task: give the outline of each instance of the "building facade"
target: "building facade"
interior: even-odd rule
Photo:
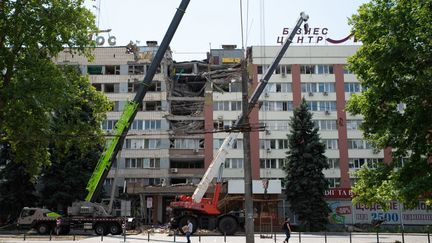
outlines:
[[[153,85],[143,100],[122,149],[105,182],[105,195],[108,199],[112,195],[123,200],[115,207],[118,215],[133,215],[149,225],[167,222],[169,202],[181,194],[191,195],[215,156],[228,131],[241,112],[241,74],[239,64],[243,57],[243,51],[227,44],[224,48],[210,50],[207,61],[175,62],[171,56],[171,51],[167,52],[153,81]],[[305,98],[313,115],[313,119],[326,146],[326,153],[330,167],[324,173],[332,189],[328,194],[336,223],[370,222],[379,213],[374,211],[365,216],[364,210],[354,210],[357,206],[351,205],[349,189],[356,180],[351,173],[367,163],[372,168],[380,161],[391,161],[391,150],[375,151],[363,138],[359,126],[362,121],[362,116],[352,116],[343,109],[351,94],[361,92],[361,86],[355,75],[346,70],[347,58],[355,53],[359,46],[324,46],[293,46],[288,49],[260,98],[260,109],[254,107],[250,115],[251,131],[251,164],[257,202],[269,201],[273,204],[260,204],[259,215],[264,215],[262,210],[274,209],[265,216],[278,219],[290,214],[283,195],[281,181],[286,176],[282,169],[288,147],[287,135],[290,129],[288,124],[294,109]],[[113,103],[113,108],[101,126],[109,135],[120,116],[126,101],[132,99],[158,47],[156,42],[147,42],[147,46],[101,47],[95,49],[93,62],[65,51],[55,59],[60,64],[77,65],[84,75],[88,75],[94,87],[105,93]],[[237,139],[229,150],[224,166],[223,179],[229,183],[221,192],[228,196],[241,196],[244,174],[243,151],[243,137],[240,133]],[[248,49],[249,94],[255,88],[279,50],[280,46],[253,46]],[[242,202],[236,201],[236,205],[241,207]],[[210,186],[208,193],[213,192]]]

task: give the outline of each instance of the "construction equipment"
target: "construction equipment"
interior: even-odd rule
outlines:
[[[113,234],[120,234],[122,228],[126,227],[127,218],[121,217],[114,217],[108,214],[103,204],[94,203],[97,197],[98,197],[104,182],[113,163],[118,153],[121,149],[129,129],[138,111],[138,106],[145,96],[153,80],[155,74],[165,54],[188,5],[191,0],[182,0],[162,41],[159,47],[133,100],[128,102],[125,106],[122,114],[113,131],[114,135],[105,148],[92,174],[86,187],[88,194],[83,202],[75,202],[72,206],[68,207],[68,216],[63,217],[46,209],[34,208],[24,208],[21,213],[18,222],[18,227],[26,227],[35,228],[41,234],[45,234],[59,225],[63,226],[62,227],[61,233],[68,233],[71,227],[87,229],[93,229],[98,235]],[[57,225],[56,222],[62,222]]]
[[[224,141],[193,194],[192,197],[184,195],[179,196],[173,201],[170,204],[172,215],[170,222],[171,228],[178,229],[182,233],[182,226],[186,224],[187,220],[192,221],[194,231],[198,228],[212,230],[216,228],[223,234],[231,235],[235,233],[239,227],[244,227],[244,211],[238,210],[231,211],[227,213],[222,213],[217,207],[222,184],[222,173],[226,156],[229,148],[238,135],[238,132],[230,132]],[[247,116],[251,112],[253,107],[256,105],[270,78],[278,66],[279,63],[292,41],[302,23],[307,21],[309,17],[303,11],[295,26],[286,40],[272,64],[267,70],[263,78],[260,82],[249,100],[248,108],[246,111]],[[210,184],[217,175],[213,198],[203,198]],[[240,115],[233,127],[240,127],[244,121],[244,116]]]

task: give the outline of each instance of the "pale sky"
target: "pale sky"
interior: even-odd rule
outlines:
[[[244,36],[245,46],[268,45],[278,45],[277,38],[282,35],[283,28],[292,28],[303,10],[309,17],[309,27],[314,28],[328,28],[327,37],[334,39],[341,39],[347,36],[351,30],[347,19],[357,12],[358,7],[370,0],[300,0],[296,1],[288,0],[242,0],[243,10]],[[198,60],[203,60],[210,48],[217,49],[223,44],[235,44],[238,48],[242,47],[240,12],[240,0],[191,0],[184,16],[170,45],[173,52],[173,56],[175,61]],[[112,29],[110,34],[116,37],[117,45],[125,45],[132,41],[139,41],[141,45],[146,45],[146,40],[156,40],[160,44],[181,0],[86,0],[86,5],[96,14],[100,29]],[[320,41],[319,45],[331,45]],[[96,6],[100,6],[99,12]]]

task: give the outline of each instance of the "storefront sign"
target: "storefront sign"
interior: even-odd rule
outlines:
[[[296,34],[297,34],[292,41],[292,43],[297,43],[302,44],[306,43],[310,44],[315,43],[317,44],[327,42],[333,44],[339,44],[343,43],[347,41],[352,37],[353,37],[351,34],[341,39],[334,39],[327,37],[328,32],[328,28],[324,27],[316,27],[312,28],[308,27],[307,29],[300,28],[298,29]],[[282,33],[282,35],[277,37],[277,43],[282,44],[283,44],[287,37],[290,33],[290,28],[283,28]],[[355,38],[353,42],[356,42]]]
[[[325,191],[325,197],[328,198],[345,198],[349,199],[352,198],[352,192],[350,188],[332,188],[330,189]]]

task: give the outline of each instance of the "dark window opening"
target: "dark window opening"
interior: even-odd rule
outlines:
[[[102,91],[102,85],[99,83],[93,83],[92,86],[98,91]]]
[[[104,74],[102,72],[102,66],[98,65],[93,65],[91,66],[87,66],[87,73],[91,75],[100,75]]]
[[[104,87],[104,92],[107,93],[114,93],[115,87],[114,89],[114,84],[105,84]]]
[[[118,65],[109,65],[105,66],[105,74],[108,75],[119,75],[120,73],[120,66]]]

